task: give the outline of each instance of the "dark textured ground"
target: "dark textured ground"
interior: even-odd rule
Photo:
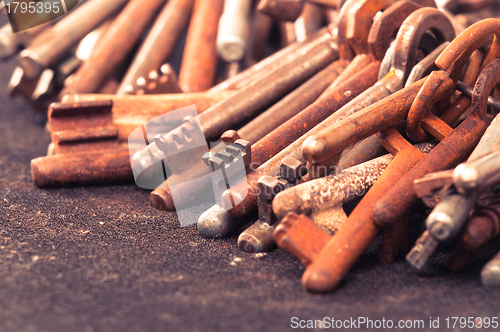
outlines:
[[[43,156],[51,138],[44,130],[45,118],[20,99],[9,100],[4,92],[15,61],[0,64],[0,237],[0,331],[251,331],[288,330],[293,316],[303,319],[320,319],[326,316],[341,319],[364,316],[374,319],[423,319],[427,330],[429,317],[441,317],[441,328],[447,316],[500,317],[500,293],[484,289],[479,280],[480,268],[499,247],[497,243],[490,246],[489,252],[464,272],[451,274],[441,267],[451,248],[442,248],[423,272],[417,272],[401,259],[392,265],[384,266],[376,262],[375,245],[358,263],[338,290],[333,294],[313,295],[303,290],[300,283],[303,268],[293,256],[280,249],[261,257],[240,252],[236,247],[236,239],[212,240],[201,238],[194,227],[180,228],[174,213],[159,212],[149,205],[149,193],[132,185],[48,190],[37,189],[31,180],[29,163],[32,158]],[[414,228],[413,241],[417,235],[418,224]]]

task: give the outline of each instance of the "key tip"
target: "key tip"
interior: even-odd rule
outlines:
[[[262,241],[260,241],[257,237],[252,234],[244,233],[242,233],[238,238],[238,248],[242,251],[246,252],[251,253],[263,252],[264,250]]]
[[[19,64],[23,69],[26,76],[30,78],[34,78],[38,76],[42,72],[43,66],[39,57],[38,54],[29,49],[24,49],[19,55]]]
[[[481,281],[483,285],[489,288],[496,289],[500,290],[500,262],[490,262],[482,269],[481,274]]]
[[[305,159],[311,162],[320,162],[325,156],[327,149],[326,143],[323,139],[319,138],[317,139],[311,136],[307,138],[304,142],[302,146],[302,153]]]
[[[318,293],[322,293],[326,292],[331,291],[336,287],[338,283],[327,271],[320,269],[314,269],[308,268],[304,273],[302,279],[302,284],[304,288],[311,292]]]
[[[168,191],[164,189],[155,189],[150,195],[151,204],[157,209],[167,211],[175,211],[175,206],[172,198]]]

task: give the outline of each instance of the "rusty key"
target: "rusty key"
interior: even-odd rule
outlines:
[[[268,176],[263,176],[259,181],[258,185],[260,190],[258,199],[259,203],[259,208],[258,212],[259,216],[259,220],[239,235],[238,240],[238,246],[242,251],[249,252],[262,252],[270,250],[274,248],[274,242],[272,239],[272,231],[275,225],[275,217],[271,205],[272,201],[276,194],[285,189],[287,182],[285,179]]]
[[[382,16],[378,21],[377,27],[374,33],[369,37],[372,47],[380,53],[384,48],[387,48],[389,41],[386,35],[391,35],[390,29],[396,30],[400,25],[396,23],[392,25],[381,23],[388,21],[391,16],[396,16],[401,20],[401,16],[404,18],[410,12],[418,8],[417,6],[411,3],[403,3],[400,5],[394,7],[398,8],[388,10],[387,14]],[[290,127],[300,128],[299,123],[310,122],[313,124],[315,122],[310,121],[311,117],[318,117],[326,111],[326,115],[332,112],[331,108],[326,107],[326,105],[318,102],[323,101],[326,103],[331,104],[331,100],[319,98],[321,99],[316,103],[280,127],[281,131],[280,133],[273,136],[274,137],[282,139],[282,137],[290,134],[284,134]],[[376,11],[369,7],[364,7],[367,1],[357,1],[360,3],[359,11],[367,12],[364,15],[369,17],[370,12],[373,16]],[[344,59],[348,58],[348,53],[347,49],[349,46],[343,44],[341,38],[341,42],[339,46],[339,51]],[[326,91],[322,95],[334,95],[339,92],[329,91],[335,89],[339,81],[338,77],[335,83]],[[271,148],[277,151],[283,146],[278,142],[276,141],[271,144],[265,144],[267,150]],[[347,71],[351,76],[353,73],[353,69],[359,70],[360,63],[358,62],[355,66],[349,65],[350,70],[346,69],[340,76],[344,75]],[[367,27],[354,22],[349,23],[352,25],[356,25],[359,30],[365,31]],[[378,9],[383,9],[386,4],[382,1],[374,7]],[[361,45],[356,48],[362,48],[361,44],[366,43],[366,40],[353,39]],[[352,11],[352,19],[358,17],[358,11]],[[352,89],[349,93],[349,97],[354,96]],[[376,68],[376,64],[368,68],[372,70]],[[257,154],[256,150],[258,146],[254,148],[254,152]],[[364,89],[370,85],[367,85],[362,88]],[[342,29],[341,24],[338,29]],[[303,133],[306,131],[302,131],[299,133]],[[352,1],[351,1],[351,3],[357,3]]]
[[[333,289],[345,275],[354,262],[353,256],[357,258],[375,235],[378,229],[373,219],[369,218],[362,228],[351,222],[347,222],[345,226],[349,225],[349,227],[342,227],[329,243],[329,250],[323,250],[318,258],[322,257],[322,260],[317,259],[306,271],[303,277],[303,283],[307,289],[318,291],[324,291]],[[370,217],[372,208],[379,198],[370,195],[374,188],[380,189],[386,186],[385,190],[377,191],[381,195],[390,188],[394,188],[395,181],[411,167],[407,164],[409,160],[401,160],[396,164],[396,157],[384,174],[393,178],[385,181],[378,181],[372,188],[365,197],[364,200],[371,196],[372,202],[364,213]],[[442,150],[444,139],[440,144],[425,157],[421,156],[411,163],[415,166],[419,160],[430,160],[429,156],[444,155]],[[360,210],[368,205],[362,204],[363,200],[353,212],[349,218],[355,220],[361,220],[366,217],[353,213],[358,209]],[[331,265],[327,256],[330,252],[337,252],[335,264]],[[405,168],[399,173],[395,172],[391,175],[389,171],[392,165]],[[454,49],[458,43],[456,38],[443,52],[441,56],[448,50]],[[475,48],[469,49],[465,47],[467,50],[460,54],[464,57],[468,57]],[[350,242],[348,250],[344,248],[346,241]],[[477,129],[481,130],[481,121],[478,121]],[[465,62],[465,59],[460,57],[461,65]],[[454,68],[459,72],[462,67],[458,66]],[[352,238],[357,238],[356,242],[352,243]],[[445,140],[454,135],[451,133]],[[413,168],[406,176],[416,169]],[[466,146],[461,148],[466,149],[470,147]],[[357,246],[362,243],[361,249]],[[364,238],[369,233],[370,237]],[[398,218],[403,215],[399,213]],[[410,156],[414,157],[414,153]],[[456,72],[451,72],[456,75]],[[441,145],[440,149],[437,148]]]
[[[256,185],[259,178],[266,174],[272,176],[278,174],[282,160],[286,157],[290,156],[294,158],[300,158],[300,146],[309,133],[308,132],[249,174],[248,175],[245,183],[240,183],[231,189],[235,190],[223,192],[222,203],[224,207],[223,211],[230,209],[232,210],[217,214],[211,214],[211,219],[207,218],[205,222],[208,224],[223,224],[230,223],[233,227],[219,227],[223,232],[218,236],[227,236],[231,234],[230,231],[239,228],[240,218],[250,213],[256,205]],[[358,85],[358,77],[355,76],[339,88],[340,95],[344,98],[350,98],[350,94],[344,94],[345,91],[354,91]],[[233,208],[231,201],[231,196],[242,193],[247,191],[250,193],[243,199],[241,198],[235,199],[242,202]],[[324,129],[328,124],[329,118],[317,126]],[[310,131],[314,132],[318,130],[316,126]],[[377,75],[373,75],[373,80]]]
[[[416,153],[415,149],[410,145],[395,131],[387,129],[380,137],[389,151],[396,154],[395,158],[378,181],[374,185],[349,217],[348,221],[330,241],[317,258],[308,268],[303,276],[303,285],[310,291],[324,291],[331,290],[336,287],[354,263],[378,232],[378,228],[371,217],[371,211],[381,194],[395,184],[401,175],[406,173],[411,167],[425,156],[420,153]],[[331,155],[341,150],[340,146],[346,147],[353,143],[349,137],[344,140],[344,132],[334,136],[340,143],[330,151]],[[375,109],[382,102],[379,102],[343,122],[352,121],[353,117],[357,118],[366,111]],[[417,14],[433,11],[429,9],[421,9],[410,15],[418,18]],[[347,128],[346,136],[352,135],[351,128]],[[317,153],[309,155],[315,158],[321,155]],[[333,263],[331,253],[336,252]],[[390,108],[393,104],[383,105]],[[316,151],[326,151],[322,148]]]
[[[91,52],[95,48],[100,37],[109,27],[113,19],[110,18],[84,37],[78,44],[78,46],[74,52],[72,51],[69,57],[65,57],[61,64],[43,70],[41,74],[36,87],[30,99],[37,103],[48,105],[53,102],[57,102],[57,90],[63,86],[66,79],[77,70],[80,65],[89,57]]]
[[[331,38],[336,42],[336,35],[331,33],[335,29],[335,25],[331,25],[321,29],[307,38],[305,41],[294,43],[276,52],[238,74],[222,82],[210,89],[211,92],[230,89],[233,90],[239,90],[247,87],[255,82],[259,81],[272,74],[278,69],[295,60],[297,56],[297,54],[306,53],[319,44],[324,42],[324,37]]]
[[[383,104],[376,103],[370,107],[365,107],[387,96],[392,95],[385,102],[389,101],[399,108],[405,104],[402,110],[406,109],[409,100],[404,100],[409,97],[403,97],[410,88],[417,90],[417,85],[402,89],[406,79],[412,68],[409,64],[416,61],[416,52],[408,52],[406,48],[408,44],[416,49],[421,38],[428,29],[434,29],[442,39],[438,44],[453,39],[454,35],[448,20],[441,12],[431,8],[422,8],[410,15],[398,32],[401,42],[396,44],[396,54],[393,58],[393,68],[378,84],[373,87],[371,93],[366,92],[359,97],[357,104],[366,99],[363,104],[351,111],[352,116],[324,131],[320,134],[310,138],[304,143],[303,152],[307,160],[312,163],[319,163],[358,141],[375,133],[377,129],[387,128],[386,123],[395,124],[401,115],[397,119],[398,111],[387,115],[378,114],[371,110]],[[425,22],[417,26],[419,31],[414,31],[413,25],[409,24],[414,20]],[[338,133],[339,127],[350,128],[343,131],[342,137],[332,136],[332,133]],[[362,121],[363,125],[354,127],[353,124],[359,120]],[[407,37],[405,35],[410,29],[413,33]],[[377,124],[377,128],[373,128],[370,124]],[[393,110],[390,105],[386,110]],[[400,89],[399,93],[394,93]],[[354,128],[356,133],[352,132]]]
[[[324,231],[316,226],[312,220],[303,214],[299,215],[294,212],[290,212],[284,216],[273,232],[273,238],[278,246],[281,248],[287,249],[300,260],[303,266],[306,267],[312,263],[322,249],[328,242],[330,240],[330,236]]]
[[[213,106],[200,115],[200,121],[204,135],[208,141],[215,141],[226,130],[249,118],[264,107],[269,105],[277,97],[281,96],[291,90],[314,74],[328,63],[332,61],[337,54],[331,47],[331,35],[328,33],[320,38],[324,41],[315,47],[307,54],[303,54],[297,57],[295,61],[279,69],[263,80]]]
[[[173,123],[161,124],[156,128],[149,120],[158,116],[195,103],[201,108],[200,113],[205,108],[232,93],[231,91],[223,91],[216,93],[203,93],[148,96],[83,95],[75,95],[66,98],[66,103],[54,103],[49,110],[49,114],[60,114],[61,117],[49,117],[49,124],[56,123],[56,128],[52,128],[54,144],[58,142],[54,133],[61,130],[65,133],[61,138],[75,148],[67,153],[35,159],[32,163],[33,177],[38,186],[57,186],[80,185],[100,183],[121,183],[133,180],[132,171],[130,163],[129,147],[126,143],[134,129],[148,122],[147,131],[154,134],[157,130],[164,131],[166,126],[177,126],[183,122],[183,117],[175,118],[170,117]],[[113,128],[113,136],[109,137],[110,130],[104,131],[98,128],[103,127],[100,114],[105,114],[106,127]],[[67,128],[64,120],[57,129],[57,122],[70,116],[72,121],[72,128]],[[111,140],[117,147],[108,147],[105,143]],[[92,130],[85,134],[84,127],[88,127]],[[89,151],[99,150],[94,154]],[[57,165],[64,165],[63,169]],[[91,158],[96,159],[90,163]]]
[[[318,38],[316,36],[316,39],[310,40],[306,43],[300,44],[297,46],[297,50],[305,51],[312,48],[319,43],[324,42],[324,39]],[[97,98],[112,98],[115,102],[115,106],[118,105],[118,97],[104,96],[99,96],[95,95],[86,97],[81,95],[79,96],[75,96],[75,100],[94,100]],[[256,73],[259,73],[259,70],[263,70],[269,63],[264,61],[260,69],[254,71],[250,71],[250,74],[241,75],[246,79],[247,79]],[[152,101],[155,99],[130,99],[130,102],[137,101],[139,107],[139,103],[146,101]],[[125,121],[131,124],[134,123],[134,125],[139,122],[142,122],[149,119],[142,117],[142,119],[138,119],[135,122]],[[188,99],[187,96],[180,95],[172,98],[178,100],[183,100]],[[126,105],[127,101],[122,104],[124,106],[124,110],[133,108],[133,104],[131,105]],[[213,95],[219,95],[222,93],[207,93],[207,99],[212,100],[210,96]],[[214,91],[219,91],[223,89],[227,89],[228,87],[227,85],[218,89],[214,89]],[[329,34],[327,30],[325,30],[322,32],[324,36],[325,32]],[[242,82],[237,80],[233,80],[233,83],[238,82]],[[226,91],[226,96],[232,92]],[[197,108],[203,108],[199,104]],[[121,129],[119,133],[123,132]],[[127,97],[123,100],[126,101]],[[321,32],[320,34],[317,36],[321,36]],[[150,109],[149,107],[145,110]],[[131,106],[130,108],[127,106]],[[277,61],[280,62],[281,60]],[[179,105],[184,106],[185,105]]]
[[[291,212],[308,215],[312,220],[326,231],[333,233],[338,230],[348,217],[342,209],[342,205],[363,195],[379,177],[393,158],[391,154],[345,169],[338,168],[329,176],[309,181],[288,189],[278,194],[273,203],[273,209],[278,219],[283,218],[287,213]]]

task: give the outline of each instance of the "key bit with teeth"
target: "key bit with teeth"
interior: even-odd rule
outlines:
[[[272,250],[275,246],[272,236],[276,221],[276,217],[272,210],[272,203],[274,196],[287,187],[287,181],[278,177],[264,176],[259,179],[258,186],[259,186],[258,211],[259,219],[251,226],[242,233],[238,238],[238,246],[242,251],[249,252],[262,252]]]
[[[279,59],[277,67],[271,66],[267,59],[262,62],[258,68],[268,68],[262,71],[261,69],[245,71],[224,83],[220,84],[210,91],[239,87],[244,82],[253,83],[243,94],[238,92],[230,98],[210,108],[205,115],[200,117],[204,132],[208,140],[215,139],[224,131],[219,132],[220,127],[233,126],[241,120],[240,115],[247,117],[249,112],[254,112],[265,103],[269,102],[271,98],[290,87],[290,79],[283,80],[283,75],[291,73],[290,68],[294,68],[294,79],[297,83],[309,73],[298,73],[300,77],[296,75],[297,64],[303,62],[302,54],[308,53],[315,54],[320,49],[326,48],[328,54],[318,56],[322,59],[308,60],[322,67],[325,62],[335,58],[337,53],[332,43],[333,39],[330,31],[326,27],[303,43],[299,43],[277,54],[273,59]],[[168,190],[159,189],[152,193],[152,199],[157,207],[170,209],[174,208]],[[273,93],[269,95],[269,81],[273,86]],[[287,81],[286,86],[280,83],[280,78],[283,83]],[[248,103],[249,98],[256,102]]]
[[[261,177],[258,182],[258,208],[259,220],[243,232],[238,239],[238,246],[242,251],[249,252],[262,252],[272,250],[275,246],[272,236],[273,231],[277,223],[276,216],[272,208],[272,202],[276,195],[288,188],[295,185],[299,182],[300,178],[307,170],[303,163],[296,159],[291,157],[286,157],[282,162],[280,168],[280,177],[275,177],[266,175]]]
[[[75,104],[75,108],[79,107],[78,102],[113,100],[113,106],[112,112],[114,123],[119,127],[119,136],[121,141],[127,141],[134,129],[143,125],[147,127],[152,126],[159,127],[153,131],[156,134],[164,134],[182,124],[185,114],[181,112],[174,112],[177,110],[195,104],[198,113],[201,113],[213,105],[222,100],[234,95],[235,91],[221,91],[214,93],[209,92],[197,93],[182,93],[140,96],[133,96],[125,95],[121,96],[106,94],[78,94],[64,97],[62,101],[64,103],[70,102]],[[168,113],[167,121],[162,121],[159,125],[157,120],[160,116]]]
[[[220,197],[222,192],[231,187],[232,184],[236,183],[244,177],[246,176],[245,168],[249,165],[251,156],[248,147],[248,142],[240,139],[233,143],[228,145],[225,149],[217,152],[208,152],[202,157],[205,164],[210,167],[213,188],[216,195],[216,204],[221,205]],[[233,204],[239,204],[237,202],[233,202]]]
[[[439,243],[439,241],[435,239],[432,235],[430,235],[429,231],[425,231],[417,240],[415,245],[406,256],[406,259],[410,264],[419,269],[421,269],[425,264],[437,247]]]
[[[213,192],[214,190],[216,204],[206,211],[199,217],[197,227],[200,235],[207,237],[225,237],[231,234],[244,224],[251,220],[255,220],[253,215],[239,219],[233,218],[227,215],[220,201],[221,193],[240,181],[246,176],[246,169],[249,165],[251,161],[251,149],[249,143],[241,138],[232,143],[228,142],[226,148],[218,152],[210,151],[204,155],[203,160],[209,167],[211,171],[210,175],[212,180]],[[240,201],[233,201],[234,206]]]
[[[76,111],[73,104],[53,104],[49,111],[49,118],[54,154],[44,157],[33,159],[31,163],[32,178],[38,187],[57,187],[61,186],[128,182],[132,180],[132,172],[130,168],[130,160],[127,147],[118,142],[118,128],[113,124],[111,112],[112,101],[86,102]],[[84,112],[87,121],[81,123],[80,118]]]
[[[167,177],[174,173],[181,174],[199,162],[208,149],[207,144],[199,123],[198,117],[196,117],[196,108],[189,106],[182,109],[177,110],[171,115],[182,114],[184,117],[182,125],[172,130],[166,134],[157,134],[147,131],[144,125],[135,129],[129,139],[129,146],[131,149],[131,161],[134,172],[134,176],[138,185],[150,189],[154,189],[160,183],[164,182],[166,178],[160,181],[164,173]],[[168,113],[153,120],[159,122],[161,129],[161,124],[166,122],[170,118],[170,114]],[[160,160],[162,164],[162,169],[158,168]],[[134,153],[135,149],[139,151]]]
[[[427,233],[423,236],[426,240],[414,247],[407,259],[410,263],[418,268],[422,268],[423,266],[437,246],[434,241],[445,242],[454,239],[468,218],[482,192],[498,180],[495,175],[498,171],[488,174],[485,170],[492,170],[491,165],[486,165],[480,170],[474,167],[486,161],[486,164],[498,157],[494,153],[481,158],[458,166],[452,171],[446,173],[449,177],[447,181],[451,182],[452,186],[433,210],[426,220]],[[464,181],[464,177],[461,172],[468,169],[471,173],[484,175],[481,177],[473,177],[472,182]],[[415,188],[422,185],[429,186],[430,178],[425,181],[415,182]],[[437,182],[442,184],[442,179],[437,176]],[[498,164],[496,161],[494,169],[498,168]],[[422,246],[429,246],[429,248],[421,249]],[[420,190],[424,194],[427,190]],[[457,265],[450,262],[450,266]],[[435,240],[430,241],[429,236]],[[462,194],[457,189],[461,188]],[[476,181],[479,178],[484,181]],[[472,192],[470,188],[476,188]],[[431,184],[431,187],[438,187]]]
[[[49,121],[51,128],[51,135],[55,148],[55,154],[65,153],[88,152],[95,150],[113,150],[118,148],[118,127],[113,123],[111,110],[113,105],[112,101],[100,101],[81,104],[79,108],[75,109],[73,104],[53,104],[49,111]],[[83,113],[86,118],[85,122],[80,121]]]
[[[273,233],[273,238],[278,246],[288,250],[301,261],[302,265],[306,267],[311,264],[322,249],[326,245],[330,239],[330,235],[320,228],[316,226],[312,220],[303,214],[298,215],[296,212],[289,212],[276,227]]]
[[[340,108],[360,94],[374,83],[379,71],[380,62],[376,61],[372,63],[364,64],[363,70],[359,71],[359,68],[353,67],[350,68],[351,76],[346,81],[336,82],[342,74],[332,84],[318,99],[318,100],[303,111],[276,130],[280,130],[287,137],[291,135],[283,128],[287,125],[287,129],[294,128],[301,129],[302,136],[278,153],[273,151],[274,156],[249,176],[250,185],[247,191],[252,192],[256,191],[256,183],[260,177],[265,174],[274,175],[278,170],[279,164],[285,155],[292,155],[296,158],[302,158],[302,154],[298,147],[309,137],[316,134],[341,120],[351,114],[353,106],[350,108]],[[256,204],[256,200],[253,195],[248,195],[244,202],[234,209],[228,211],[228,213],[234,216],[242,216],[253,208]],[[378,34],[373,42],[380,48],[384,43],[384,39]],[[321,121],[324,117],[333,112],[336,112],[312,129],[312,127],[316,124],[309,120],[314,117],[317,121]],[[224,193],[223,202],[229,202],[229,198],[233,193],[228,191]],[[408,11],[415,10],[415,7],[408,8],[399,6],[403,13],[408,14]],[[274,149],[278,144],[282,144],[282,140],[264,149],[269,150]],[[397,29],[398,25],[392,25],[391,29]],[[266,140],[271,135],[267,135],[261,142]],[[275,141],[282,137],[275,135]],[[293,121],[298,119],[301,119],[298,124]],[[318,118],[318,114],[322,114],[323,118]],[[339,49],[339,53],[342,50],[340,42]],[[306,119],[305,114],[310,114]],[[336,158],[328,161],[336,161]],[[396,14],[401,14],[398,10]],[[307,129],[304,123],[307,123]]]

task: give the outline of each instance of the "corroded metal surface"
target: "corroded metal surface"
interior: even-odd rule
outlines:
[[[370,61],[362,63],[356,62],[354,67],[350,65],[340,74],[346,77],[351,77],[364,68],[370,69],[363,72],[365,76],[359,76],[359,81],[356,87],[353,88],[347,96],[338,94],[345,86],[339,86],[343,81],[335,80],[321,96],[317,101],[277,128],[272,132],[259,141],[252,147],[255,158],[255,162],[262,163],[269,159],[284,148],[289,144],[320,122],[362,91],[366,89],[374,83],[373,76],[374,71],[378,69],[376,61],[371,66],[372,57],[361,57]],[[337,66],[341,68],[347,66],[345,50],[348,46],[343,43],[342,31],[343,25],[357,17],[358,12],[367,12],[363,14],[366,22],[361,22],[351,23],[355,30],[360,30],[364,31],[371,26],[371,20],[377,11],[385,8],[388,4],[383,1],[379,1],[371,5],[376,9],[375,13],[364,6],[353,7],[345,17],[341,16],[341,21],[339,25],[340,32],[339,39],[340,43],[339,48],[342,59],[332,66]],[[358,38],[351,41],[351,45],[359,45],[360,51],[365,51],[360,44],[367,43],[367,34],[362,38]],[[405,11],[397,11],[398,16],[407,14]],[[375,36],[376,43],[379,47],[378,41],[384,38]],[[392,29],[397,30],[400,24],[393,24]],[[385,15],[380,20],[385,21]]]
[[[334,88],[328,88],[318,100],[308,108],[312,111],[315,107],[322,106],[321,110],[325,110],[327,107],[331,109],[330,114],[336,108],[344,105],[372,84],[370,79],[370,84],[359,86],[359,79],[355,80],[356,77],[362,78],[360,83],[368,83],[366,77],[370,77],[378,72],[380,62],[374,61],[350,79],[340,84]],[[361,103],[352,101],[349,107],[344,107],[322,123],[322,129],[327,127],[332,124],[337,122],[368,105],[374,103],[373,98],[369,96],[367,101]],[[253,207],[255,203],[250,193],[238,206],[228,212],[234,216],[246,214]],[[262,173],[261,169],[268,169],[265,174],[272,174],[267,172],[274,172],[277,166],[272,166],[278,159],[273,158],[257,169],[255,177],[259,177]],[[296,145],[300,144],[313,133],[309,132],[282,151],[294,151]],[[272,155],[269,150],[274,154],[273,149],[280,146],[278,141],[271,144],[266,144],[262,150],[266,153]],[[300,128],[304,124],[295,122],[293,118],[277,129],[284,128],[290,128],[290,122],[292,122],[294,128]],[[249,174],[249,181],[248,192],[253,193],[251,187],[255,185],[252,174]],[[226,192],[222,200],[223,204],[229,203],[231,193]],[[253,154],[258,157],[260,153],[258,143],[257,143]],[[264,140],[269,137],[281,138],[283,135],[272,136],[273,132],[264,138]],[[309,109],[297,114],[297,118],[306,112]],[[316,126],[313,130],[318,133],[320,126]],[[300,155],[292,155],[296,158],[301,158]],[[345,88],[350,85],[353,87],[349,89]],[[409,12],[416,7],[410,7]],[[393,29],[397,29],[399,27],[394,25]],[[401,12],[397,11],[397,15],[401,15]],[[228,204],[227,209],[231,208]],[[238,190],[244,190],[242,187]],[[406,8],[403,12],[407,12]],[[302,122],[307,120],[304,118]]]
[[[297,54],[307,52],[315,46],[323,42],[325,40],[320,36],[325,36],[333,40],[332,48],[333,46],[336,50],[337,37],[330,32],[335,29],[335,25],[331,25],[321,29],[308,37],[302,42],[293,43],[260,61],[249,68],[234,76],[222,82],[210,89],[211,93],[222,90],[237,90],[248,87],[255,82],[263,79],[285,65],[295,60]]]
[[[278,219],[282,218],[289,212],[295,212],[299,214],[311,215],[311,218],[318,224],[333,232],[339,229],[345,221],[347,217],[342,209],[343,204],[362,196],[368,190],[384,171],[387,166],[393,159],[392,155],[386,155],[350,168],[345,169],[337,168],[335,172],[331,175],[323,178],[313,180],[290,188],[278,194],[273,202],[273,209]],[[321,218],[321,211],[328,210],[328,218]],[[332,212],[334,208],[337,212],[336,219]],[[317,215],[320,220],[316,220]]]
[[[112,109],[113,103],[110,101],[95,101],[95,102],[79,103],[77,108],[75,104],[53,104],[49,110],[49,123],[51,130],[51,137],[54,145],[55,153],[65,153],[88,152],[99,150],[110,149],[118,149],[118,128],[113,124],[112,117]],[[81,121],[82,117],[88,121]]]
[[[337,58],[338,54],[332,46],[333,41],[328,33],[320,37],[324,41],[312,48],[305,53],[296,54],[295,60],[270,74],[270,75],[248,87],[244,90],[225,100],[209,109],[204,116],[200,118],[203,128],[207,140],[214,140],[220,137],[223,132],[249,119],[260,111],[291,91],[308,79],[331,62]]]
[[[419,245],[414,247],[408,257],[408,261],[419,268],[423,266],[435,248],[434,242],[452,240],[462,228],[462,233],[459,237],[459,246],[454,252],[446,264],[450,270],[455,271],[462,269],[470,262],[477,258],[482,244],[498,232],[495,228],[496,221],[495,198],[492,185],[499,181],[496,169],[498,168],[497,151],[491,151],[498,149],[498,121],[496,117],[470,156],[467,163],[463,163],[452,170],[443,171],[429,174],[418,181],[414,181],[414,190],[419,196],[430,195],[441,189],[438,193],[442,196],[426,220],[427,231],[425,240]],[[490,209],[486,208],[484,213],[467,221],[469,215],[474,206],[480,204],[493,207]],[[489,154],[483,156],[484,152]]]
[[[383,144],[391,153],[397,155],[386,171],[370,190],[349,217],[347,222],[329,242],[316,259],[308,268],[304,274],[302,279],[304,287],[311,291],[328,291],[336,287],[378,232],[378,227],[374,224],[371,211],[382,194],[397,183],[399,178],[425,157],[422,153],[416,153],[415,149],[404,140],[400,134],[393,129],[386,129],[380,134]],[[409,29],[416,32],[414,41],[408,34],[401,38],[416,46],[426,30],[431,26],[437,29],[443,28],[443,15],[433,9],[420,9],[409,16],[398,33],[398,37],[403,34],[405,23],[414,20],[422,23],[422,31],[417,26]],[[325,159],[325,153],[329,156],[339,152],[355,142],[351,133],[339,138],[335,135],[335,145],[340,141],[344,148],[337,147],[328,153],[324,146],[334,140],[323,133],[319,149],[313,150],[315,143],[310,143],[308,153],[309,161],[313,155],[313,161]],[[404,248],[404,244],[393,239],[403,230],[394,229],[384,234],[388,236],[378,256],[384,262],[392,261],[400,248]],[[402,57],[396,56],[392,66],[405,73],[408,69],[407,63],[401,59],[408,59],[408,55]],[[351,120],[353,125],[359,126],[356,120]],[[352,124],[347,130],[353,128]],[[402,219],[402,214],[397,217]],[[399,83],[401,87],[404,81]],[[335,253],[334,258],[331,253]]]
[[[80,186],[84,185],[107,184],[132,183],[133,179],[128,148],[124,147],[114,151],[101,151],[85,153],[65,154],[58,154],[51,156],[36,158],[31,161],[31,172],[33,180],[38,187],[58,187],[75,185]]]
[[[270,76],[251,86],[242,93],[238,93],[218,103],[200,115],[200,120],[204,134],[207,140],[215,140],[222,134],[223,130],[237,125],[277,97],[282,95],[304,81],[318,70],[336,57],[337,53],[331,46],[331,36],[328,32],[318,37],[323,43],[312,43],[308,53],[297,56],[295,61],[274,72]],[[154,205],[162,208],[174,206],[167,189],[158,189],[152,193]],[[252,160],[259,164],[268,159],[252,146]],[[272,156],[289,142],[293,141],[293,137],[280,143],[279,147],[275,148],[275,152],[269,154]],[[202,181],[197,191],[201,188],[207,188],[210,184],[206,181]],[[195,195],[186,193],[186,200],[191,200]],[[253,135],[249,139],[256,139]],[[203,167],[201,162],[199,170]],[[247,139],[243,134],[242,138]]]

